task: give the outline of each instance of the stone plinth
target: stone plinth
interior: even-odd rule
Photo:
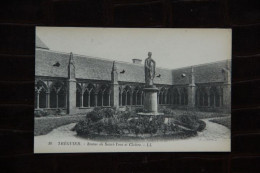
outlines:
[[[157,113],[158,112],[158,108],[157,93],[159,91],[158,89],[154,87],[149,87],[151,88],[144,88],[144,94],[145,92],[144,99],[144,108],[145,112],[153,113]]]
[[[163,115],[163,113],[159,113],[158,110],[158,103],[157,98],[158,100],[157,93],[159,90],[154,86],[150,86],[145,88],[144,89],[144,112],[137,113],[139,114],[137,115],[146,116],[150,116]]]

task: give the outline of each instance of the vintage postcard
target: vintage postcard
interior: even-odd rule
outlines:
[[[232,33],[231,29],[178,29],[132,28],[84,28],[62,27],[36,27],[35,44],[35,97],[34,153],[111,152],[229,152],[231,148],[231,41]]]

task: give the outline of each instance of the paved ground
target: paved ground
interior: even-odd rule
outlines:
[[[178,151],[212,151],[216,150],[221,151],[226,151],[230,150],[230,130],[226,127],[216,123],[210,122],[208,118],[203,120],[206,124],[206,128],[202,132],[198,132],[197,136],[186,139],[180,139],[168,141],[160,141],[152,142],[153,147],[155,147],[156,151],[164,150],[167,151],[171,150]],[[35,149],[37,150],[42,147],[51,147],[49,146],[44,146],[49,142],[54,142],[55,146],[59,141],[76,142],[80,142],[84,144],[84,145],[89,142],[98,142],[96,141],[90,140],[77,137],[76,132],[70,130],[76,125],[73,123],[68,125],[62,126],[50,132],[49,134],[35,137]],[[131,151],[135,151],[134,146]],[[149,147],[147,151],[151,151]],[[143,148],[143,150],[147,149],[147,148]],[[70,147],[66,149],[71,149]],[[63,152],[67,152],[65,151],[61,150]],[[146,143],[148,142],[150,141],[146,141]]]

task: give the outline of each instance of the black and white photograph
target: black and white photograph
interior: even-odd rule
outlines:
[[[35,40],[35,81],[34,116],[34,153],[122,152],[231,152],[231,51],[232,29],[180,29],[146,28],[101,28],[67,27],[36,27]]]

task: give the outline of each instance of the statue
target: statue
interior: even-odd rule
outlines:
[[[146,58],[144,67],[145,69],[145,82],[147,86],[153,86],[153,80],[155,76],[155,68],[156,64],[154,60],[151,58],[152,54],[151,52],[148,52],[148,58]]]

